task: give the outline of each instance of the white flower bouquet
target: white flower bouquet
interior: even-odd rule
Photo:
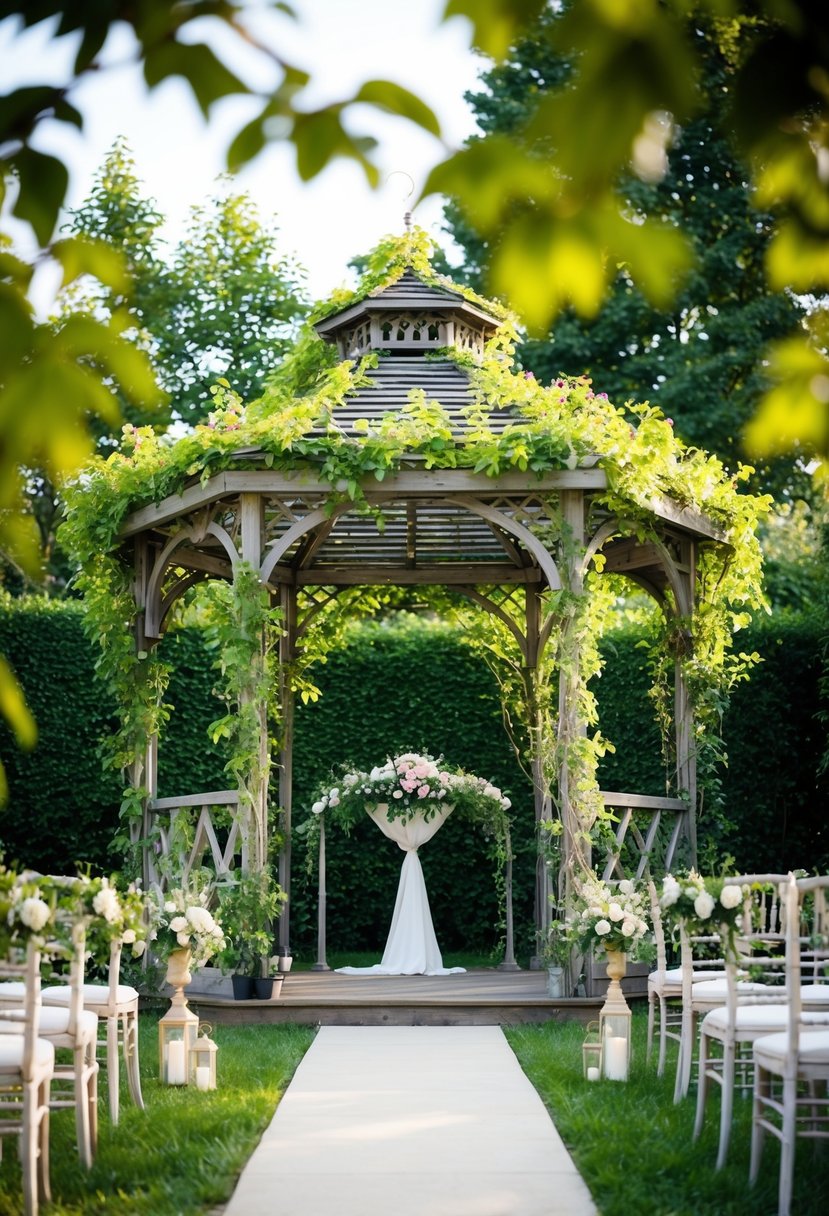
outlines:
[[[667,922],[673,930],[682,921],[693,935],[719,935],[731,939],[742,927],[743,907],[746,890],[726,877],[704,877],[692,869],[687,875],[675,876],[669,873],[664,877],[660,897],[660,906]]]
[[[625,879],[612,887],[599,879],[595,872],[590,871],[576,881],[576,897],[567,910],[565,934],[575,946],[585,950],[591,947],[602,951],[613,950],[623,952],[634,959],[640,952],[650,929],[646,914],[646,896],[632,881]]]
[[[446,765],[428,755],[415,753],[405,753],[387,759],[383,765],[374,767],[368,772],[357,770],[346,771],[335,784],[321,790],[311,809],[315,815],[335,810],[340,820],[353,823],[367,806],[387,804],[389,817],[407,820],[420,811],[429,820],[445,805],[452,805],[464,810],[477,809],[508,810],[511,804],[498,787],[483,779]]]
[[[189,889],[178,887],[163,893],[155,893],[151,901],[151,909],[149,938],[154,952],[161,958],[167,958],[172,951],[179,949],[191,949],[193,966],[204,965],[211,957],[224,949],[226,942],[221,925],[208,908],[212,893],[211,888]]]

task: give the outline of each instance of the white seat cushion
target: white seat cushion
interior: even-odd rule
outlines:
[[[665,987],[675,987],[679,994],[682,986],[682,967],[675,967],[663,971],[657,970],[650,973],[648,977],[648,983]],[[692,983],[696,984],[700,982],[725,980],[726,976],[725,971],[710,970],[712,971],[693,971],[692,976]]]
[[[817,1006],[825,1006],[829,1009],[829,984],[811,984],[802,986],[800,991],[801,1001],[804,1005]]]
[[[25,983],[16,981],[4,981],[0,983],[0,1006],[10,1003],[14,1004],[22,1001],[25,995]]]
[[[760,1033],[786,1029],[788,1022],[788,1007],[782,1003],[778,1005],[741,1005],[735,1009],[735,1027],[737,1031],[749,1032],[756,1031]],[[724,1034],[727,1030],[729,1021],[727,1008],[722,1006],[706,1014],[702,1023],[702,1033]]]
[[[726,978],[714,980],[708,980],[693,983],[692,999],[696,1002],[726,1002],[727,998],[728,987]],[[740,980],[737,984],[737,994],[750,995],[761,995],[768,992],[782,991],[782,989],[775,989],[763,984]]]
[[[85,1007],[90,1008],[94,1006],[107,1006],[109,1002],[109,985],[102,985],[90,984],[83,987],[83,1003]],[[68,985],[46,987],[41,991],[43,1005],[56,1005],[68,1003],[71,991]],[[116,999],[119,1005],[127,1004],[138,999],[138,991],[129,985],[117,985]]]
[[[758,1038],[753,1045],[754,1061],[765,1067],[775,1066],[779,1069],[785,1060],[788,1048],[788,1035],[784,1033],[775,1033]],[[806,1030],[801,1033],[799,1044],[799,1058],[811,1065],[822,1064],[829,1066],[829,1030]]]
[[[24,1041],[23,1035],[19,1033],[15,1035],[0,1035],[0,1078],[6,1070],[19,1069],[23,1061]],[[54,1065],[54,1045],[48,1040],[38,1038],[35,1042],[34,1060],[38,1068],[51,1070]]]
[[[46,1037],[68,1033],[69,1023],[69,1010],[67,1006],[60,1007],[56,1006],[48,1007],[42,1006],[38,1021],[38,1033]],[[82,1035],[90,1036],[97,1035],[98,1019],[93,1010],[82,1010],[79,1017],[79,1027]],[[19,1021],[9,1021],[5,1019],[0,1019],[0,1034],[21,1034]]]

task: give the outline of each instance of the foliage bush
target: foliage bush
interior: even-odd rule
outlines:
[[[513,800],[516,923],[519,955],[531,949],[535,858],[531,789],[506,740],[493,676],[451,628],[437,621],[411,620],[352,626],[346,644],[313,673],[323,695],[316,703],[296,705],[294,823],[299,826],[309,815],[312,792],[331,767],[344,762],[368,767],[397,749],[427,750],[495,781]],[[0,840],[8,858],[60,873],[80,859],[107,870],[118,863],[107,847],[117,829],[120,788],[115,773],[101,771],[96,740],[114,727],[114,709],[95,682],[93,649],[84,636],[79,612],[73,605],[31,599],[0,603],[0,648],[9,656],[38,719],[40,737],[34,752],[20,753],[5,730],[0,735],[0,753],[9,773],[10,798],[0,815]],[[824,734],[819,721],[819,625],[809,618],[785,617],[757,622],[745,631],[744,649],[757,649],[764,658],[749,682],[737,685],[723,727],[730,760],[721,777],[721,809],[702,806],[699,841],[706,854],[732,855],[740,868],[829,867],[829,830],[824,820],[829,775],[817,776]],[[197,629],[180,629],[163,639],[163,659],[174,667],[167,695],[172,710],[159,759],[160,796],[228,788],[222,755],[208,741],[207,727],[217,714],[215,657]],[[660,795],[665,790],[659,736],[648,697],[647,657],[633,626],[608,634],[602,646],[607,665],[596,687],[602,727],[617,749],[603,759],[599,777],[602,788]],[[402,858],[367,818],[349,837],[333,832],[328,837],[328,940],[333,950],[378,950],[384,941]],[[451,818],[421,855],[441,947],[490,950],[497,940],[498,900],[487,841]],[[316,875],[306,873],[304,837],[294,835],[292,945],[304,958],[313,955],[316,929]]]

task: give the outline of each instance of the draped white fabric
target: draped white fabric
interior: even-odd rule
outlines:
[[[451,805],[444,806],[428,821],[420,811],[405,821],[398,818],[388,818],[386,803],[367,809],[370,816],[387,837],[394,841],[405,852],[389,934],[381,962],[369,968],[344,967],[337,970],[346,974],[387,975],[442,975],[463,972],[464,968],[445,968],[434,931],[424,878],[417,850],[437,832],[453,809]]]

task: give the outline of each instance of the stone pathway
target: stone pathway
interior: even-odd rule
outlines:
[[[225,1209],[225,1216],[442,1216],[597,1216],[595,1207],[540,1098],[523,1073],[499,1026],[425,1027],[322,1027],[299,1067]]]

